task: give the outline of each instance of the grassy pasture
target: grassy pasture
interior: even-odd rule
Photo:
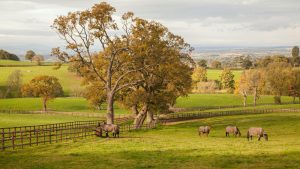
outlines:
[[[21,61],[7,60],[1,60],[0,58],[0,65],[5,66],[12,66],[10,65],[17,66],[24,66],[37,65],[33,62],[25,61]]]
[[[64,66],[57,70],[53,70],[54,66],[39,66],[19,67],[0,67],[0,86],[5,86],[8,77],[12,72],[16,70],[20,70],[23,76],[23,82],[27,82],[31,80],[33,78],[40,75],[45,75],[54,76],[58,78],[63,88],[65,94],[67,95],[73,90],[81,87],[80,85],[81,81],[80,78],[79,78],[72,73],[67,70],[68,66]]]
[[[222,72],[222,70],[218,69],[208,69],[207,72],[207,76],[208,80],[220,80],[220,76]],[[234,74],[234,79],[237,80],[241,79],[240,78],[240,76],[243,71],[244,70],[232,70],[233,76]]]
[[[62,66],[59,70],[53,70],[54,66],[31,66],[29,65],[34,65],[36,63],[18,61],[0,60],[0,65],[14,65],[14,67],[0,67],[0,87],[6,85],[7,78],[11,72],[16,71],[14,70],[19,70],[22,72],[23,76],[23,81],[26,82],[39,75],[45,75],[56,76],[59,80],[62,85],[64,91],[66,95],[69,95],[71,91],[75,90],[73,89],[81,88],[80,84],[81,82],[80,78],[77,77],[72,73],[67,70],[68,66],[66,65]],[[209,80],[215,80],[220,79],[221,70],[208,69],[207,71],[207,75]],[[235,79],[238,80],[242,71],[240,70],[233,70],[233,74],[235,75]]]
[[[88,102],[87,100],[83,98],[66,97],[64,98],[57,98],[54,100],[49,101],[48,105],[47,106],[50,111],[71,112],[85,112],[102,113],[106,113],[106,110],[95,110],[90,107]],[[40,98],[13,98],[11,99],[0,99],[0,109],[22,110],[25,110],[38,111],[42,110],[42,102]],[[128,111],[117,106],[117,103],[115,106],[115,113],[118,114],[124,114],[128,113]],[[105,105],[102,106],[105,107]]]
[[[191,94],[187,97],[182,97],[177,100],[176,107],[181,107],[186,108],[208,106],[225,106],[238,105],[242,105],[242,99],[240,96],[231,94]],[[74,112],[94,112],[105,113],[105,110],[92,110],[89,105],[87,101],[83,98],[78,98],[67,97],[63,98],[58,98],[54,100],[49,102],[48,106],[49,110],[57,111]],[[11,99],[0,99],[0,109],[28,110],[38,111],[42,109],[42,102],[40,98],[15,98]],[[273,103],[273,96],[261,96],[257,103]],[[120,107],[116,103],[115,108],[116,114],[125,114],[130,112]],[[282,102],[291,102],[293,98],[289,97],[282,97]],[[252,97],[249,97],[248,102],[250,104],[252,104]],[[105,105],[102,106],[105,107]]]
[[[78,116],[62,115],[58,115],[38,114],[10,114],[0,113],[0,128],[8,127],[27,126],[36,125],[47,124],[60,123],[67,122],[80,121],[89,120],[93,120],[96,118],[91,118]]]
[[[289,168],[291,169],[300,168],[300,135],[299,131],[300,123],[300,113],[274,113],[272,114],[251,115],[220,117],[212,118],[179,123],[147,131],[139,131],[127,133],[121,133],[121,138],[118,139],[92,138],[85,140],[75,140],[71,143],[60,143],[51,145],[34,147],[12,152],[11,150],[0,152],[0,163],[2,169],[11,168],[93,168],[159,168],[163,169],[168,168],[174,168],[178,169],[183,168],[211,169],[232,168],[257,168],[261,169],[270,168]],[[246,130],[252,126],[261,126],[269,133],[269,142],[261,141],[259,142],[255,140],[248,142],[245,137]],[[239,126],[242,133],[242,138],[226,138],[224,130],[225,126],[235,124]],[[201,125],[211,125],[213,128],[209,137],[199,137],[197,133],[197,128]]]
[[[240,95],[226,94],[189,94],[188,97],[182,97],[177,99],[177,102],[176,107],[192,107],[211,106],[226,106],[239,105],[243,105],[243,99]],[[269,96],[265,95],[267,96],[261,96],[259,100],[257,100],[257,104],[259,104],[274,103],[273,96]],[[282,98],[282,102],[292,102],[292,98],[291,97],[283,96]],[[249,96],[247,100],[248,104],[253,104],[253,97]]]

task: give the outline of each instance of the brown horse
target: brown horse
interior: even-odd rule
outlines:
[[[226,137],[229,137],[229,134],[232,133],[233,133],[233,134],[236,138],[237,134],[240,138],[241,134],[241,133],[237,126],[227,126],[226,129]]]
[[[112,132],[113,136],[114,137],[118,136],[119,138],[120,129],[118,125],[112,124],[108,124],[104,123],[102,124],[98,123],[98,125],[101,129],[103,131],[106,133],[106,137],[109,137],[108,133],[111,132]],[[101,131],[101,135],[102,137],[102,133]]]
[[[250,137],[252,141],[252,137],[254,136],[258,136],[258,141],[260,141],[261,137],[264,137],[265,140],[268,141],[268,136],[266,132],[261,128],[253,127],[249,128],[249,129],[247,133],[247,136],[248,142]]]
[[[198,130],[199,137],[200,136],[204,134],[206,134],[207,137],[210,132],[211,128],[211,126],[200,126]]]

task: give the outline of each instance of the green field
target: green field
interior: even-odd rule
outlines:
[[[28,62],[13,61],[5,60],[0,60],[0,65],[16,65],[13,67],[0,67],[0,87],[6,85],[7,78],[12,72],[16,70],[20,70],[23,75],[23,81],[26,82],[39,75],[45,75],[56,76],[59,80],[62,85],[65,95],[68,95],[73,91],[79,88],[83,88],[80,85],[81,81],[79,77],[76,76],[72,73],[67,70],[68,66],[66,65],[62,66],[59,70],[53,70],[54,66],[27,66],[30,65],[34,65],[34,63]],[[220,79],[221,70],[208,69],[207,71],[207,75],[209,80],[215,80]],[[235,79],[238,80],[242,71],[240,70],[233,70],[233,74],[235,75]]]
[[[242,96],[238,95],[228,94],[189,94],[188,97],[182,97],[177,99],[177,102],[176,107],[183,107],[187,108],[192,107],[213,106],[226,106],[243,105],[243,100]],[[269,96],[268,95],[264,96],[260,96],[260,99],[257,100],[257,104],[261,104],[274,103],[274,101],[273,96]],[[282,102],[292,102],[292,97],[284,96],[282,98]],[[252,96],[248,96],[247,101],[248,104],[253,104],[253,98]]]
[[[105,110],[95,110],[91,108],[86,99],[82,98],[78,98],[67,97],[63,98],[57,98],[54,100],[49,101],[48,105],[47,106],[49,111],[71,112],[87,112],[100,113],[104,113],[107,111]],[[0,99],[0,111],[1,109],[10,110],[24,110],[41,111],[42,109],[42,102],[40,98],[15,98],[11,99]],[[115,113],[118,114],[126,114],[129,112],[124,109],[119,108],[116,103],[115,108]],[[105,105],[102,106],[105,108]]]
[[[23,76],[23,82],[27,82],[31,80],[33,78],[40,75],[45,75],[54,76],[58,78],[61,84],[66,95],[70,94],[72,91],[77,89],[81,87],[80,85],[81,81],[79,77],[76,76],[72,73],[67,70],[68,66],[63,66],[59,69],[58,70],[52,69],[55,67],[53,66],[31,66],[27,67],[0,67],[0,86],[5,86],[8,77],[12,72],[16,70],[20,70]]]
[[[300,113],[275,113],[271,114],[233,116],[212,118],[179,123],[147,131],[141,131],[126,133],[121,133],[121,138],[117,139],[94,138],[65,143],[34,147],[16,151],[8,150],[0,153],[0,160],[1,168],[37,168],[41,169],[48,168],[121,168],[159,168],[163,169],[168,168],[184,169],[186,168],[209,169],[237,168],[235,169],[248,168],[257,168],[261,169],[270,168],[278,169],[288,168],[293,169],[300,168],[300,135],[299,131],[300,123]],[[257,141],[256,138],[252,141],[248,142],[245,136],[246,130],[252,126],[261,126],[269,133],[269,141]],[[242,134],[242,138],[225,138],[224,128],[228,125],[239,125]],[[213,127],[209,137],[199,137],[197,133],[197,128],[201,125],[210,125]]]
[[[4,66],[12,66],[10,65],[17,66],[26,66],[30,65],[28,66],[33,65],[31,66],[37,65],[33,62],[25,61],[21,61],[7,60],[0,60],[0,67],[1,65]]]
[[[49,124],[67,122],[77,121],[92,120],[97,118],[91,118],[78,116],[62,115],[58,115],[38,114],[12,114],[0,113],[0,128],[8,127],[27,126],[34,125]]]
[[[242,99],[240,96],[231,94],[191,94],[187,97],[178,98],[177,102],[175,106],[185,108],[201,107],[210,106],[233,106],[238,105],[242,106]],[[85,98],[78,98],[66,97],[64,98],[58,98],[49,102],[48,109],[52,111],[73,112],[94,112],[105,113],[105,110],[93,110],[89,105]],[[42,102],[40,98],[14,98],[12,99],[0,99],[0,109],[25,110],[29,110],[38,111],[42,110]],[[273,96],[263,96],[256,102],[259,104],[273,103]],[[129,111],[121,108],[115,103],[115,110],[116,114],[124,114],[129,113]],[[283,102],[291,102],[293,98],[285,96],[281,98]],[[248,102],[250,104],[252,104],[252,97],[249,97]],[[102,106],[105,108],[105,105]]]
[[[222,70],[216,69],[208,69],[207,72],[207,76],[208,80],[220,80],[220,76],[222,72]],[[240,76],[242,72],[242,70],[232,70],[233,76],[234,74],[234,79],[237,80],[241,79],[240,78]]]

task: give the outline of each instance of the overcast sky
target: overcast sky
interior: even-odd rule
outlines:
[[[140,17],[159,21],[170,29],[171,32],[183,36],[185,40],[194,46],[206,47],[247,46],[253,47],[268,46],[289,46],[300,45],[300,0],[148,0],[112,0],[106,1],[117,9],[116,17],[127,11],[133,11],[136,15]],[[50,27],[53,21],[57,16],[67,14],[68,11],[75,11],[90,8],[93,4],[102,1],[96,0],[0,0],[0,47],[14,53],[21,54],[27,50],[32,49],[42,54],[48,54],[52,48],[63,44],[62,42]]]

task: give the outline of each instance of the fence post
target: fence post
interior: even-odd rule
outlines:
[[[30,126],[29,129],[29,144],[31,147],[32,138],[32,134],[31,133],[32,129],[30,128],[33,126]]]
[[[23,150],[23,132],[21,127],[20,126],[20,130],[21,142],[21,146]]]
[[[34,127],[34,131],[36,138],[36,145],[38,145],[38,137],[39,131],[37,131],[35,125]]]
[[[2,148],[3,152],[5,148],[5,142],[4,138],[5,136],[4,131],[5,131],[3,127],[2,130],[2,135],[1,133],[2,137]]]

